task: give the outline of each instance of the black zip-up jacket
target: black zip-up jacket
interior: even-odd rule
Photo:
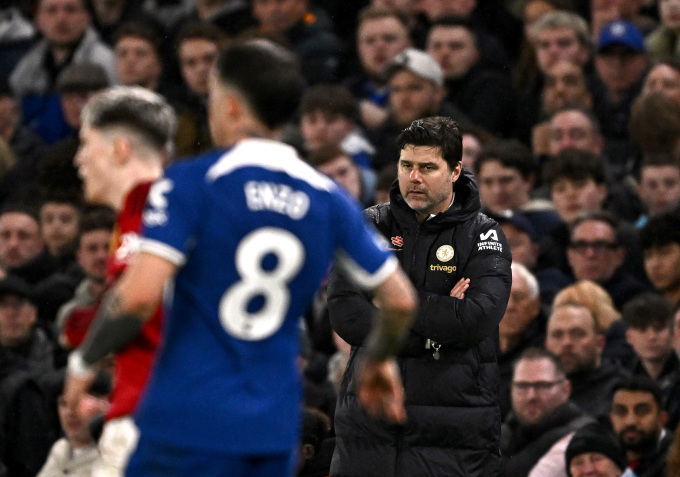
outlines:
[[[368,208],[366,214],[396,250],[400,263],[418,291],[420,304],[407,341],[398,358],[406,395],[407,424],[399,426],[372,419],[360,408],[356,396],[356,365],[363,351],[360,347],[370,330],[374,309],[370,296],[357,290],[339,274],[332,274],[328,302],[331,321],[336,332],[353,347],[347,369],[342,382],[335,416],[336,448],[331,468],[331,476],[480,476],[487,477],[499,475],[500,414],[498,405],[499,373],[496,358],[498,342],[498,324],[504,314],[511,288],[510,251],[501,229],[496,222],[482,214],[477,185],[471,173],[465,169],[454,186],[455,196],[453,205],[446,211],[423,223],[419,222],[400,194],[397,181],[391,187],[391,203]],[[449,295],[457,280],[470,277],[470,285],[462,301]],[[427,348],[428,341],[437,343]],[[434,348],[438,348],[438,360]]]

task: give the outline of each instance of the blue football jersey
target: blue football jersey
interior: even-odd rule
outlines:
[[[179,266],[167,306],[162,343],[148,388],[135,418],[143,436],[178,445],[234,453],[254,454],[287,451],[297,446],[301,395],[300,376],[295,362],[299,352],[298,320],[306,311],[333,259],[361,286],[371,288],[381,283],[398,265],[383,240],[365,220],[359,206],[327,178],[299,159],[293,148],[274,141],[250,138],[227,150],[211,153],[174,165],[151,188],[143,219],[145,228],[140,250],[161,256]]]

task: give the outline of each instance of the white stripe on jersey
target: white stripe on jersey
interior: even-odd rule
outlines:
[[[376,272],[372,274],[368,274],[364,269],[357,265],[355,261],[351,259],[349,255],[341,249],[336,254],[336,263],[348,274],[350,279],[363,289],[371,290],[382,284],[387,278],[399,265],[398,259],[394,256],[390,256]]]
[[[265,139],[251,139],[241,141],[223,155],[211,166],[206,175],[206,179],[211,182],[242,167],[260,167],[271,171],[284,172],[294,178],[303,180],[316,189],[328,191],[337,186],[332,180],[318,172],[311,166],[300,159],[297,153],[293,147],[276,141]]]
[[[184,253],[160,241],[148,238],[142,238],[140,242],[139,252],[147,252],[167,260],[178,267],[183,266],[186,260]]]

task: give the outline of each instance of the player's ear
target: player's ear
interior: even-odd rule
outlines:
[[[122,135],[117,135],[113,140],[114,155],[118,164],[120,165],[127,162],[132,152],[132,147],[129,139]]]

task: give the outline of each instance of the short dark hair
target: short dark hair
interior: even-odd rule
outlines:
[[[621,242],[621,232],[620,221],[615,215],[608,211],[604,210],[595,210],[591,211],[587,211],[579,214],[569,226],[569,235],[571,241],[571,236],[576,228],[583,223],[589,221],[594,221],[603,222],[609,225],[613,230],[616,244],[620,246]]]
[[[531,347],[524,350],[521,354],[513,363],[512,368],[514,376],[518,363],[524,360],[530,360],[547,359],[552,362],[555,369],[555,374],[562,377],[566,378],[566,373],[562,364],[559,358],[545,349],[538,347]]]
[[[219,79],[222,83],[238,90],[246,99],[253,112],[268,128],[273,129],[282,125],[291,119],[296,112],[306,85],[300,70],[299,63],[294,53],[268,40],[256,39],[232,44],[222,51],[216,65]]]
[[[648,221],[640,231],[639,238],[640,245],[643,251],[653,248],[660,247],[673,243],[680,244],[680,217],[674,213],[667,213],[660,215],[650,217]]]
[[[305,114],[320,111],[333,116],[338,115],[354,122],[358,119],[356,103],[352,94],[346,87],[340,85],[330,84],[320,84],[311,87],[306,91],[302,97],[300,105],[300,113]]]
[[[462,159],[462,138],[457,124],[452,118],[441,116],[435,116],[413,121],[410,126],[402,131],[398,137],[397,143],[401,151],[408,145],[417,146],[428,146],[441,148],[442,156],[447,163],[450,169],[454,169]]]
[[[385,18],[395,18],[402,24],[410,36],[411,29],[409,25],[409,20],[405,14],[395,9],[389,8],[377,7],[370,5],[360,10],[357,16],[357,32],[359,26],[366,21]]]
[[[639,181],[642,176],[642,170],[646,167],[659,167],[668,166],[680,169],[680,160],[677,156],[670,152],[661,152],[657,153],[649,153],[644,155],[640,164],[636,172],[636,177]]]
[[[657,406],[661,411],[663,408],[663,392],[658,383],[649,377],[640,375],[635,375],[623,379],[616,384],[613,388],[611,395],[612,401],[614,395],[621,390],[636,392],[646,392],[652,395]]]
[[[673,315],[673,308],[671,304],[667,299],[656,293],[652,292],[645,292],[637,295],[628,301],[624,306],[622,310],[622,319],[632,328],[643,330],[653,325],[666,326],[670,326]]]
[[[428,37],[435,27],[463,28],[468,31],[473,40],[474,45],[478,48],[478,37],[476,32],[473,27],[472,23],[467,19],[462,17],[448,15],[436,19],[432,22],[428,32]]]
[[[115,31],[113,43],[115,45],[124,38],[132,37],[144,40],[152,46],[156,55],[160,59],[162,59],[161,50],[162,40],[156,29],[151,25],[143,22],[135,21],[130,21],[122,24]]]
[[[605,184],[606,180],[604,163],[601,157],[595,155],[589,152],[578,149],[569,148],[562,151],[548,160],[544,166],[543,175],[544,183],[550,187],[556,182],[561,179],[576,181],[591,179],[597,184]]]
[[[516,139],[506,140],[499,139],[491,142],[482,148],[474,164],[475,173],[478,174],[485,162],[496,161],[501,163],[504,167],[517,169],[525,180],[536,172],[536,164],[531,153],[530,149]]]
[[[221,29],[212,23],[207,21],[198,21],[185,22],[178,32],[175,41],[175,46],[177,50],[184,41],[196,39],[203,39],[207,41],[212,42],[220,46],[225,42],[227,37]]]
[[[116,213],[110,206],[95,204],[91,205],[88,205],[83,212],[80,225],[80,230],[81,234],[97,230],[113,230],[116,220]]]
[[[27,203],[20,201],[11,201],[4,204],[0,210],[0,216],[1,216],[7,213],[18,213],[26,215],[32,217],[38,225],[40,223],[39,216],[39,211],[38,206],[34,203]]]
[[[344,151],[338,145],[332,144],[327,144],[311,152],[307,158],[307,162],[311,165],[316,168],[324,164],[337,157],[342,156],[348,157],[353,162],[351,156]]]

